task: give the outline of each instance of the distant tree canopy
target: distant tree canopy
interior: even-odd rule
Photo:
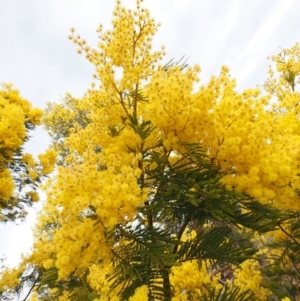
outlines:
[[[152,51],[152,40],[159,26],[142,5],[138,0],[135,10],[125,9],[118,0],[113,14],[112,29],[105,32],[101,25],[97,30],[99,37],[98,49],[93,49],[72,30],[70,38],[95,67],[95,81],[82,98],[77,99],[68,94],[61,104],[49,103],[42,121],[52,138],[52,142],[40,173],[50,172],[57,153],[55,172],[43,186],[47,198],[34,232],[35,240],[32,252],[14,269],[3,269],[0,284],[0,299],[7,300],[23,292],[25,299],[45,301],[90,300],[98,301],[139,300],[164,300],[168,301],[193,300],[213,301],[274,300],[297,300],[300,296],[300,226],[299,179],[300,157],[299,96],[300,50],[298,43],[290,49],[282,49],[279,55],[271,57],[274,64],[265,83],[266,94],[256,88],[238,92],[227,67],[222,67],[219,76],[214,76],[205,84],[199,83],[200,66],[188,66],[180,61],[163,62],[166,49]],[[30,163],[29,158],[23,155],[21,162]],[[24,136],[17,147],[23,145]],[[13,185],[7,196],[12,195]]]

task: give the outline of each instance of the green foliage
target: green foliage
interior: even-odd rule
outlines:
[[[143,185],[149,187],[151,191],[148,201],[140,209],[134,220],[125,225],[118,224],[113,231],[107,233],[107,239],[111,241],[113,258],[114,273],[108,276],[112,283],[111,289],[119,289],[120,300],[128,300],[134,293],[137,288],[146,284],[149,289],[148,300],[172,300],[172,289],[170,281],[171,268],[180,265],[186,261],[197,260],[200,268],[202,264],[209,264],[215,269],[232,265],[237,265],[245,260],[253,257],[257,250],[250,240],[254,231],[266,232],[276,228],[281,222],[283,218],[282,214],[269,206],[262,205],[251,198],[232,191],[227,191],[221,182],[222,176],[218,167],[211,162],[200,146],[185,144],[186,152],[181,158],[174,162],[168,160],[170,155],[166,152],[144,152],[144,163],[150,164],[154,162],[156,167],[147,170]],[[29,286],[39,286],[39,300],[52,301],[64,292],[70,292],[72,301],[94,300],[98,296],[88,284],[87,279],[87,271],[76,271],[67,279],[59,282],[57,267],[46,270],[42,268],[36,268],[20,282]],[[239,288],[235,286],[231,289],[225,285],[223,290],[208,289],[209,293],[202,300],[227,300],[238,301],[255,300],[251,292],[241,292]],[[195,238],[182,241],[183,232],[194,230],[198,233]],[[149,125],[139,124],[132,118],[133,126],[140,127],[139,134],[149,130]],[[90,205],[90,212],[80,218],[93,218],[98,223],[94,208]],[[56,288],[56,294],[49,293],[52,288]]]
[[[264,232],[274,229],[282,219],[280,212],[268,206],[262,205],[249,197],[238,194],[233,191],[227,191],[221,183],[221,175],[219,169],[208,158],[199,145],[185,145],[187,151],[185,155],[173,164],[168,161],[168,153],[145,153],[145,162],[150,163],[155,162],[157,167],[148,170],[144,186],[149,185],[153,192],[145,206],[141,207],[135,221],[126,226],[118,225],[115,232],[115,240],[118,246],[113,250],[115,273],[109,277],[113,282],[112,289],[121,286],[120,296],[122,300],[127,300],[134,292],[137,287],[147,283],[150,291],[148,299],[170,300],[172,293],[169,277],[170,268],[189,260],[198,260],[200,264],[208,262],[214,266],[229,264],[238,264],[252,257],[257,251],[249,240],[249,236],[238,229],[242,226],[246,227],[250,230]],[[239,294],[237,289],[230,292],[226,289],[217,297],[213,294],[209,300],[223,300],[228,292],[230,300],[251,300],[247,293]],[[180,241],[184,231],[197,227],[199,230],[195,239]]]
[[[293,300],[298,299],[300,288],[300,272],[299,268],[300,262],[300,229],[299,212],[290,212],[289,217],[284,224],[279,225],[281,231],[285,234],[285,238],[275,242],[271,241],[268,245],[270,253],[271,264],[268,264],[263,270],[265,274],[266,278],[265,284],[269,289],[273,291],[276,296],[283,297],[287,295]],[[277,286],[279,282],[281,286]]]
[[[239,287],[229,288],[229,286],[225,286],[224,289],[219,290],[213,289],[212,289],[208,295],[206,295],[199,300],[204,301],[258,301],[258,300],[250,290],[242,292],[240,291]]]

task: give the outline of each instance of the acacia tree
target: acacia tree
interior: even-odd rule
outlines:
[[[281,225],[279,230],[274,232],[272,243],[268,245],[270,257],[269,264],[265,270],[266,277],[273,291],[280,296],[288,295],[293,300],[298,300],[300,293],[300,261],[299,254],[300,248],[299,199],[292,207],[290,203],[283,204],[288,213],[289,218]],[[280,53],[271,57],[274,66],[271,66],[269,70],[269,78],[265,83],[264,87],[273,97],[274,101],[273,106],[274,114],[285,123],[279,136],[289,136],[292,148],[294,141],[299,141],[299,103],[300,97],[298,88],[300,71],[300,48],[298,42],[294,46],[289,49],[281,49]],[[295,188],[295,192],[299,195],[299,188]],[[289,186],[293,187],[295,181],[292,181]],[[296,148],[294,150],[298,157],[298,152]],[[273,284],[280,283],[280,287]]]
[[[44,122],[53,139],[52,147],[59,153],[57,172],[44,188],[48,196],[35,231],[36,238],[32,254],[26,258],[18,269],[4,272],[0,286],[4,298],[20,290],[23,284],[31,285],[29,292],[35,290],[31,300],[253,300],[265,300],[275,297],[271,290],[263,287],[258,258],[254,256],[259,239],[254,234],[282,228],[287,216],[279,210],[298,209],[299,170],[299,140],[293,131],[285,130],[287,116],[269,108],[270,95],[262,96],[257,88],[238,93],[226,67],[222,67],[219,77],[211,77],[207,84],[199,85],[199,67],[176,63],[161,64],[165,50],[152,51],[152,39],[159,26],[138,0],[135,11],[127,10],[117,0],[112,29],[105,32],[99,26],[99,48],[92,49],[72,31],[70,37],[96,68],[95,77],[96,81],[81,99],[75,99],[68,94],[63,104],[49,104]]]
[[[0,135],[1,139],[0,146],[0,221],[5,222],[25,218],[26,212],[24,205],[30,205],[38,200],[38,195],[35,190],[43,175],[49,173],[55,161],[55,154],[52,149],[45,154],[39,156],[40,162],[36,162],[32,155],[23,153],[23,144],[28,140],[30,131],[34,130],[35,126],[40,125],[43,111],[37,108],[33,108],[29,102],[21,97],[18,91],[8,84],[2,84],[0,92]]]

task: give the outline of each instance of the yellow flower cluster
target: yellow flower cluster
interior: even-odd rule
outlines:
[[[93,264],[89,269],[90,272],[88,278],[89,283],[92,288],[103,295],[107,295],[109,291],[109,284],[107,279],[107,275],[111,274],[114,268],[110,265],[102,265],[104,264],[97,265]]]
[[[297,42],[294,46],[288,49],[282,49],[280,53],[276,55],[271,56],[270,58],[275,64],[276,70],[276,74],[270,65],[269,72],[269,79],[266,81],[264,86],[266,90],[276,97],[277,101],[279,101],[288,111],[296,109],[298,101],[297,98],[296,87],[300,82],[300,47]]]
[[[20,281],[19,276],[22,272],[24,269],[26,265],[26,262],[23,262],[17,267],[10,269],[12,268],[8,268],[3,271],[0,271],[0,292],[8,291],[12,290],[18,285]]]
[[[135,293],[131,298],[130,296],[129,301],[139,301],[148,300],[148,287],[145,285],[142,286],[136,289]]]
[[[30,103],[25,100],[21,98],[18,91],[12,89],[11,85],[2,85],[2,89],[0,91],[0,113],[1,117],[0,124],[1,148],[3,152],[0,157],[0,163],[4,163],[12,158],[14,152],[23,144],[26,137],[27,136],[25,122],[30,122],[28,115],[31,109]]]
[[[38,296],[37,292],[33,292],[30,297],[30,301],[38,301]]]
[[[59,219],[62,226],[56,230],[51,239],[52,247],[46,252],[55,254],[55,266],[59,268],[59,278],[65,278],[72,272],[80,268],[89,268],[92,262],[109,261],[110,248],[105,243],[105,231],[120,223],[130,220],[136,213],[136,209],[147,200],[148,190],[139,188],[138,181],[142,171],[139,166],[143,141],[138,134],[123,121],[131,114],[137,113],[137,108],[133,105],[128,104],[128,97],[125,91],[133,88],[141,80],[149,76],[152,71],[151,66],[161,57],[162,52],[150,52],[151,37],[155,32],[157,26],[149,16],[149,12],[140,7],[134,12],[129,12],[117,4],[113,32],[101,33],[100,51],[86,49],[89,58],[96,64],[98,76],[101,80],[102,86],[97,90],[90,90],[83,99],[77,101],[73,99],[71,106],[86,113],[85,117],[90,121],[83,125],[82,116],[77,115],[77,122],[73,122],[70,130],[64,142],[64,147],[68,149],[65,165],[58,168],[56,180],[50,180],[47,189],[48,193],[47,210],[59,214]],[[71,111],[62,105],[53,107],[48,113],[45,120],[48,128],[53,128],[54,123],[59,127],[58,118],[61,122],[61,132],[74,116]],[[114,79],[115,67],[123,68],[122,80]],[[39,156],[41,163],[47,166],[49,158]],[[111,136],[111,127],[120,132],[117,137]],[[92,284],[95,271],[94,267],[90,272],[89,278]],[[34,248],[38,250],[45,243],[42,238],[42,243],[36,243]],[[120,50],[118,45],[121,41],[128,45]],[[87,218],[90,214],[95,215],[97,221]],[[85,45],[78,38],[74,39],[80,46]],[[135,36],[129,37],[129,32],[135,32]],[[66,102],[70,103],[71,98],[67,97]],[[43,259],[37,253],[36,258]],[[95,151],[101,147],[101,152]],[[61,208],[57,212],[54,208]]]
[[[33,108],[27,100],[22,98],[17,90],[13,89],[12,85],[8,84],[2,84],[0,91],[0,135],[1,139],[0,146],[0,198],[2,202],[12,202],[10,197],[17,197],[15,193],[14,172],[7,167],[9,163],[13,163],[15,154],[20,150],[28,136],[28,131],[36,125],[40,124],[43,113],[41,109]],[[28,153],[21,158],[26,167],[29,171],[30,175],[23,175],[26,177],[31,177],[34,181],[37,177],[36,172],[36,165],[34,159]],[[37,200],[37,196],[32,192],[27,195],[31,196],[33,201]],[[0,219],[5,217],[0,213]],[[22,178],[23,174],[19,174],[20,178]],[[10,205],[17,205],[17,200],[15,203]]]
[[[249,290],[256,295],[259,300],[267,300],[271,293],[269,290],[261,286],[262,276],[260,270],[259,264],[256,260],[252,259],[250,259],[243,262],[238,269],[235,270],[234,277],[234,285],[238,285],[241,289],[242,291],[246,291]]]
[[[158,139],[162,140],[165,148],[169,150],[180,150],[181,142],[201,143],[211,157],[222,169],[227,176],[223,180],[228,189],[234,189],[252,195],[261,201],[267,203],[271,202],[280,208],[287,209],[295,208],[297,196],[294,189],[299,188],[298,173],[299,160],[298,151],[300,140],[297,114],[279,114],[266,108],[270,101],[270,96],[261,96],[261,92],[257,89],[247,90],[240,94],[235,91],[235,81],[230,79],[227,68],[223,67],[218,78],[212,77],[208,84],[197,89],[199,66],[191,67],[182,72],[178,66],[153,71],[151,78],[145,88],[145,94],[150,102],[139,106],[138,111],[144,120],[150,120],[157,130],[152,132],[145,143],[150,147],[156,145]]]
[[[7,169],[3,169],[5,170],[0,171],[0,198],[3,200],[8,200],[13,193],[15,186],[9,170]]]
[[[170,279],[172,285],[174,290],[174,296],[171,301],[188,301],[199,300],[203,296],[208,293],[207,288],[210,287],[215,287],[217,290],[222,288],[222,284],[218,283],[219,276],[215,275],[211,277],[209,272],[204,263],[200,268],[198,263],[195,259],[195,261],[191,261],[185,262],[180,266],[173,267],[171,272]]]
[[[30,191],[26,193],[26,194],[30,196],[30,197],[33,202],[37,202],[39,200],[39,196],[37,192],[35,191]]]
[[[55,162],[56,164],[56,151],[52,149],[48,149],[44,154],[41,154],[37,157],[39,158],[42,169],[42,171],[41,169],[42,174],[48,174],[52,172],[54,168]]]
[[[65,292],[62,294],[63,295],[59,297],[58,301],[70,301],[71,300],[70,295],[70,294]]]
[[[136,8],[133,12],[121,6],[121,1],[117,1],[115,9],[113,13],[114,17],[112,21],[113,26],[113,30],[104,31],[101,24],[97,30],[99,38],[99,50],[93,49],[86,45],[86,41],[74,35],[74,28],[69,38],[79,46],[78,53],[84,52],[86,56],[96,67],[96,71],[95,78],[101,79],[101,84],[105,91],[121,93],[127,90],[131,91],[134,85],[148,78],[152,74],[153,68],[165,53],[163,47],[161,51],[151,52],[153,35],[157,32],[159,25],[151,18],[148,10],[140,6],[142,1],[138,0]],[[121,75],[121,78],[115,79]]]
[[[79,101],[68,94],[64,97],[64,104],[58,104],[48,103],[48,107],[46,109],[46,113],[43,119],[43,123],[50,136],[53,138],[52,145],[56,151],[60,161],[62,160],[68,151],[64,145],[64,141],[74,130],[74,126],[78,125],[83,128],[88,122],[87,114],[90,112],[85,110],[83,112],[80,108],[80,101]]]

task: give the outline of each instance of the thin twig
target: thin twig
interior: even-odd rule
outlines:
[[[290,234],[279,224],[278,223],[279,228],[289,237],[299,246],[300,246],[300,243]]]
[[[36,279],[33,284],[29,291],[23,300],[24,301],[26,301],[29,296],[31,293],[33,289],[36,285],[36,283],[39,281]]]
[[[180,228],[180,229],[177,235],[178,240],[180,240],[183,234],[185,229],[190,221],[191,220],[189,216],[187,216],[186,219],[183,224]],[[179,244],[175,244],[173,248],[172,254],[176,254],[177,250],[178,250]]]

